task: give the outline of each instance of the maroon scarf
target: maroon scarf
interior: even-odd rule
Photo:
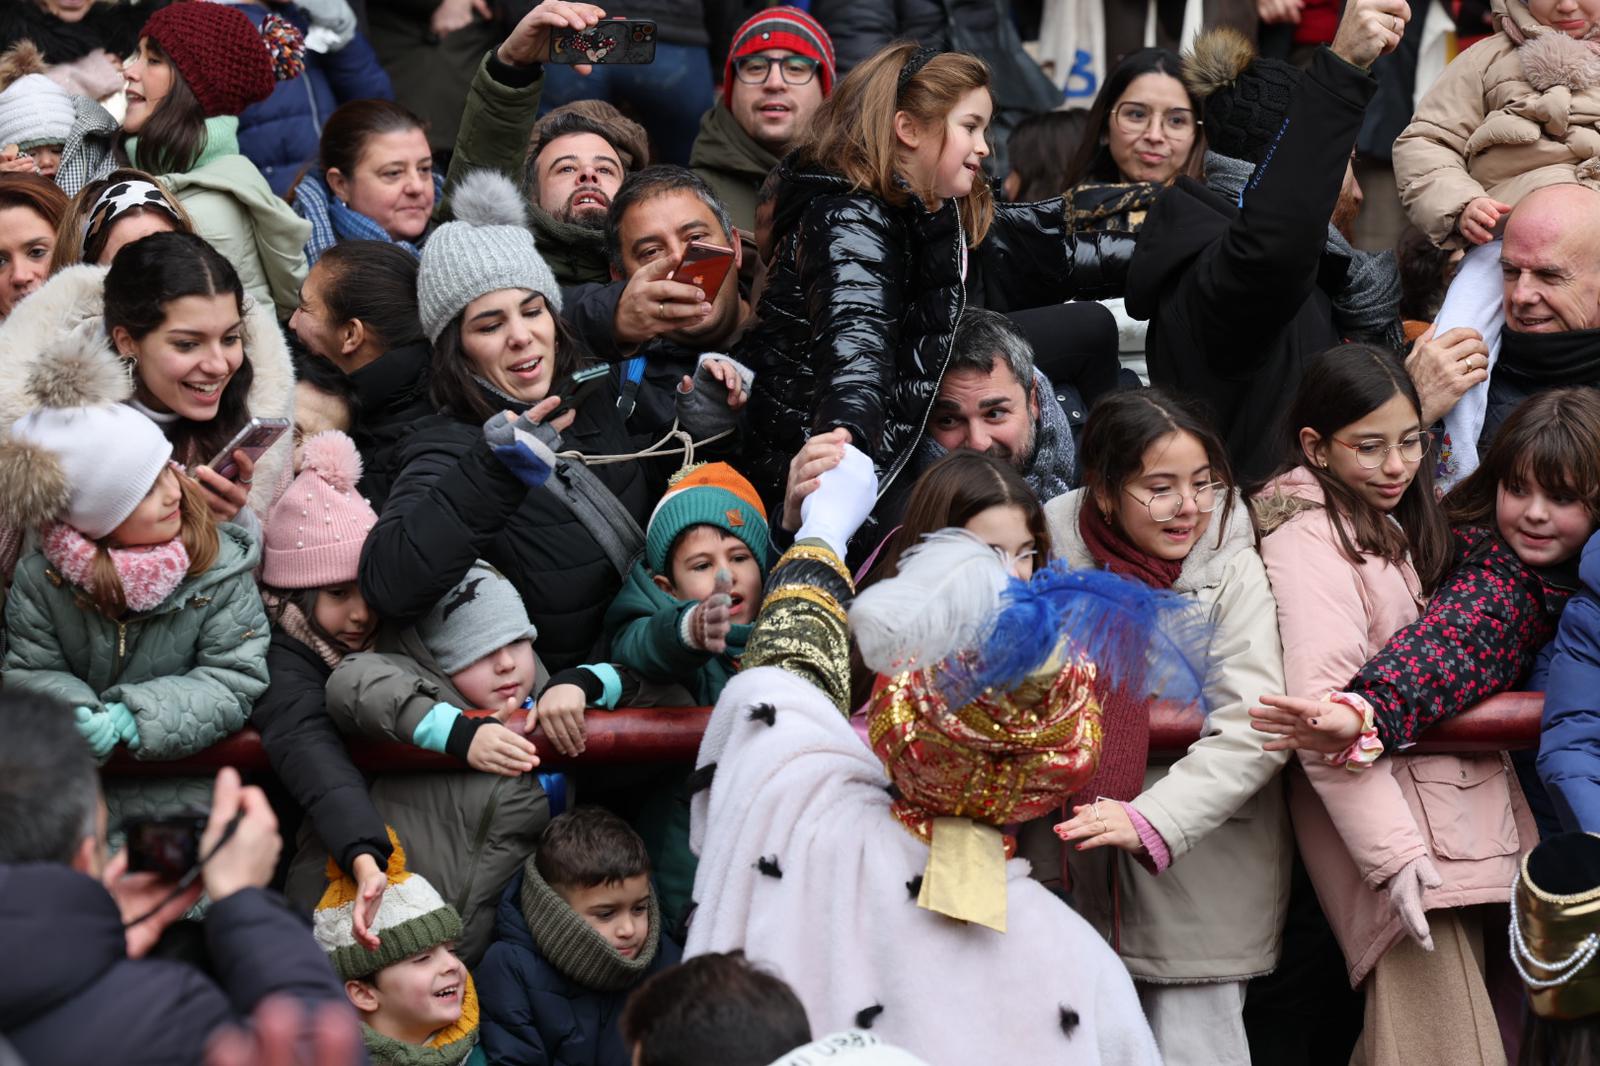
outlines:
[[[1090,780],[1063,805],[1062,817],[1071,818],[1073,806],[1092,803],[1099,796],[1121,801],[1133,800],[1142,791],[1149,751],[1149,724],[1147,700],[1143,693],[1135,696],[1119,690],[1111,692],[1101,691],[1103,731],[1100,762]],[[1109,525],[1089,494],[1085,492],[1077,524],[1087,550],[1101,568],[1157,588],[1170,589],[1181,573],[1183,562],[1160,559],[1136,548]],[[1068,847],[1062,847],[1062,882],[1070,884],[1067,868]]]
[[[1161,559],[1138,549],[1113,529],[1097,507],[1089,494],[1085,493],[1079,512],[1079,530],[1087,550],[1101,568],[1116,574],[1132,578],[1154,588],[1170,589],[1181,573],[1183,562]]]

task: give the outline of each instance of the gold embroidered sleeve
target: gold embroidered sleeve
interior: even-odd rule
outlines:
[[[742,670],[768,665],[784,669],[819,688],[844,713],[848,713],[850,683],[847,611],[855,590],[843,562],[828,548],[816,540],[797,543],[776,564],[769,575],[763,603],[741,661]]]

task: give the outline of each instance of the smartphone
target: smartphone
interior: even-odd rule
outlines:
[[[618,18],[602,19],[589,30],[552,33],[549,62],[564,64],[648,64],[654,62],[656,46],[656,22],[649,20]]]
[[[733,250],[695,240],[687,246],[679,263],[668,277],[673,280],[697,286],[702,289],[708,302],[715,299],[734,261]]]
[[[603,363],[575,371],[564,381],[550,391],[561,398],[560,406],[546,418],[547,423],[570,411],[580,408],[592,394],[602,388],[611,371],[610,365]]]
[[[168,881],[178,882],[198,864],[200,855],[200,840],[209,820],[207,812],[185,811],[171,815],[131,817],[124,824],[129,872],[151,872]]]
[[[241,471],[233,457],[235,451],[243,451],[250,456],[252,462],[258,461],[291,426],[290,420],[281,418],[252,418],[227,445],[218,452],[207,465],[227,480],[234,480]]]

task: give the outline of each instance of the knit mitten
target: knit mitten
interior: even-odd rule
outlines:
[[[504,466],[531,488],[542,486],[549,478],[556,464],[555,450],[560,446],[560,435],[547,424],[531,420],[524,414],[509,422],[502,413],[497,413],[484,424],[484,436],[494,454]]]
[[[850,540],[870,514],[876,501],[878,483],[872,460],[852,444],[846,445],[841,463],[820,475],[818,488],[805,498],[801,505],[802,523],[795,540],[818,539],[827,544],[841,559],[845,557]]]
[[[723,569],[716,572],[712,593],[685,613],[681,624],[680,635],[687,647],[719,655],[727,649],[727,638],[732,626],[731,609],[732,575],[728,570]]]
[[[1391,908],[1399,918],[1404,929],[1424,950],[1432,951],[1434,947],[1423,903],[1423,890],[1438,888],[1442,883],[1442,877],[1426,855],[1421,855],[1397,871],[1385,885],[1384,891]]]
[[[100,761],[106,759],[115,747],[119,739],[118,731],[109,714],[83,706],[77,706],[74,711],[77,729],[88,744],[96,760]]]
[[[105,713],[115,727],[119,740],[127,746],[130,751],[138,751],[141,741],[136,718],[125,704],[119,702],[105,703]]]
[[[719,360],[731,364],[739,374],[745,395],[749,394],[755,375],[752,370],[730,357],[713,353],[703,353],[700,357],[688,391],[678,390],[676,397],[676,413],[682,427],[695,438],[702,439],[736,428],[739,413],[728,406],[728,388],[710,372],[707,366],[709,360]]]

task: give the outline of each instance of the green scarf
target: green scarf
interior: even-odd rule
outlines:
[[[237,135],[239,122],[238,116],[217,116],[205,120],[205,140],[199,155],[188,170],[197,170],[223,156],[240,154]],[[130,161],[142,169],[149,169],[149,161],[140,161],[138,153],[139,137],[129,137],[126,147]]]
[[[578,223],[559,220],[536,204],[529,204],[530,224],[538,249],[561,285],[573,285],[589,283],[606,283],[611,281],[610,262],[606,246],[604,232]]]
[[[460,1038],[438,1047],[406,1043],[379,1033],[363,1023],[362,1028],[364,1042],[372,1062],[384,1066],[458,1066],[470,1056],[478,1041],[478,1031],[476,1027]]]
[[[636,958],[629,960],[620,955],[605,938],[586,923],[542,877],[537,869],[534,857],[530,856],[524,865],[524,879],[520,899],[521,909],[535,943],[546,959],[565,976],[579,986],[599,991],[621,991],[637,983],[651,966],[658,951],[661,920],[659,905],[653,888],[649,900],[649,930],[646,941]]]

